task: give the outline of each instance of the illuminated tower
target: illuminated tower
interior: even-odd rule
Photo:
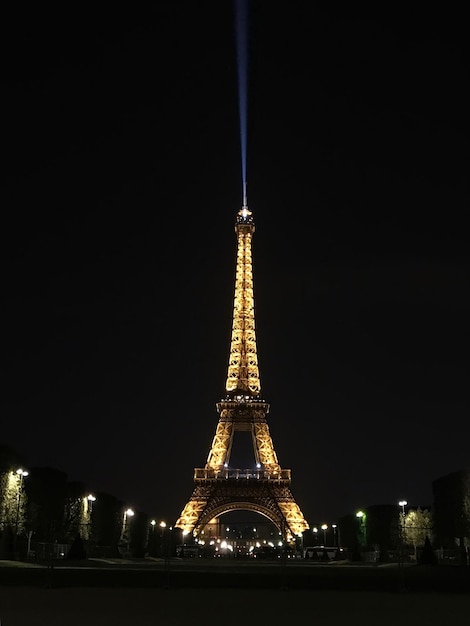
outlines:
[[[266,417],[269,411],[269,405],[260,395],[261,390],[256,343],[252,264],[252,241],[255,225],[244,194],[243,208],[237,214],[235,229],[237,240],[237,260],[232,330],[226,387],[227,396],[216,404],[219,419],[205,467],[194,469],[194,490],[175,525],[185,532],[197,536],[211,520],[233,510],[250,510],[265,516],[276,526],[284,538],[291,540],[307,529],[308,525],[290,490],[291,470],[281,469],[272,441]],[[248,469],[234,469],[229,464],[235,434],[241,431],[251,432],[254,454],[253,467]]]

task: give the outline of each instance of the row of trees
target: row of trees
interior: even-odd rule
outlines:
[[[339,523],[344,544],[357,552],[378,551],[384,559],[392,552],[399,553],[405,552],[417,561],[420,554],[427,544],[442,555],[446,551],[461,555],[459,561],[468,563],[470,540],[470,470],[460,470],[437,479],[432,483],[433,499],[432,505],[421,507],[408,507],[406,500],[394,505],[373,505],[341,519]]]
[[[446,551],[461,555],[459,561],[468,563],[470,540],[470,470],[460,470],[438,478],[432,483],[433,503],[427,506],[409,506],[405,500],[394,505],[372,505],[343,517],[338,522],[335,535],[342,545],[358,558],[360,554],[375,553],[382,560],[406,554],[417,562],[427,543],[435,551],[442,554]],[[313,534],[311,529],[304,534],[304,545],[315,545],[321,542],[322,536],[320,532]]]
[[[0,446],[0,558],[17,558],[35,555],[40,558],[57,557],[69,546],[83,545],[90,556],[137,556],[149,552],[155,554],[162,552],[163,529],[144,512],[131,510],[121,501],[112,495],[103,492],[91,493],[89,487],[83,483],[69,481],[65,472],[47,467],[26,469],[17,453],[9,447]]]
[[[337,544],[348,549],[350,556],[354,555],[358,560],[360,553],[371,552],[380,553],[380,560],[387,560],[393,555],[398,555],[399,551],[405,546],[413,551],[416,559],[419,548],[424,546],[427,537],[433,537],[433,517],[430,508],[415,507],[409,509],[405,512],[395,505],[373,505],[340,518],[338,525],[335,529],[335,539]],[[323,535],[317,532],[317,526],[304,534],[304,545],[315,545],[322,542]]]

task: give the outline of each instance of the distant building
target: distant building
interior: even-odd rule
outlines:
[[[468,546],[470,542],[470,470],[459,470],[434,480],[432,484],[433,496],[433,514],[435,543],[436,547],[448,548]]]

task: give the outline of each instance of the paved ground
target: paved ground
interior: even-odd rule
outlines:
[[[470,626],[470,568],[411,568],[402,570],[393,565],[380,568],[352,566],[314,566],[304,563],[288,566],[287,571],[279,569],[279,564],[271,563],[256,566],[212,561],[176,561],[171,564],[171,576],[163,563],[142,563],[120,560],[119,564],[83,562],[80,567],[65,562],[53,571],[25,563],[0,561],[0,626],[149,626],[203,626],[270,626],[275,623],[290,626],[315,624],[319,626],[409,626]]]
[[[316,564],[306,561],[296,561],[286,564],[276,561],[265,561],[261,562],[218,559],[175,559],[167,564],[163,561],[135,560],[114,562],[90,559],[74,563],[66,561],[59,562],[52,568],[24,563],[0,561],[0,587],[75,588],[94,588],[201,589],[235,589],[279,591],[288,589],[292,591],[358,591],[423,593],[430,592],[464,593],[470,595],[470,567],[410,566],[402,568],[393,563],[378,566],[363,564]]]
[[[71,588],[55,589],[18,587],[0,587],[0,625],[5,626],[201,626],[213,623],[225,626],[259,626],[273,623],[288,626],[301,621],[302,625],[349,626],[419,626],[468,625],[470,621],[470,597],[465,594],[424,594],[334,591],[287,591],[235,589],[135,589]]]

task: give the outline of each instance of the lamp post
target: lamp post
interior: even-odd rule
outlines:
[[[159,524],[160,530],[160,542],[159,553],[160,553],[162,557],[166,557],[167,553],[166,544],[166,539],[165,530],[167,525],[165,521],[161,520]]]
[[[405,508],[408,503],[403,499],[398,502],[398,504],[401,508],[400,532],[400,564],[403,559],[405,536],[406,513]]]
[[[89,504],[89,513],[91,517],[93,506],[93,502],[97,501],[96,500],[96,497],[92,494],[90,494],[87,496],[87,500]]]
[[[362,510],[358,510],[360,511],[357,511],[356,516],[358,518],[360,525],[360,542],[364,547],[367,543],[366,526],[366,515]]]
[[[126,552],[129,552],[130,537],[129,528],[129,523],[128,518],[134,516],[134,511],[130,508],[129,508],[124,512],[123,529],[123,541],[125,544],[126,548]]]
[[[402,589],[405,589],[404,560],[405,558],[404,546],[405,542],[405,531],[406,515],[405,508],[408,503],[403,499],[398,502],[398,504],[401,508],[400,540],[399,545],[399,557],[398,562],[400,573],[401,571],[400,581]]]
[[[20,515],[21,499],[23,487],[23,482],[24,478],[28,476],[29,472],[20,468],[16,469],[16,473],[19,477],[17,501],[16,518],[15,523],[14,546],[14,552],[16,557],[17,541]]]
[[[88,523],[90,530],[89,535],[91,534],[92,518],[93,507],[93,503],[96,501],[96,497],[92,494],[87,495],[88,509]]]
[[[333,532],[333,539],[334,537],[333,543],[335,547],[339,547],[339,542],[337,539],[337,524],[332,524]]]
[[[405,539],[405,535],[406,515],[405,508],[407,504],[408,504],[406,500],[403,499],[398,502],[398,504],[401,508],[401,521],[400,525],[401,543],[403,544]]]
[[[326,537],[328,526],[327,524],[323,524],[321,527],[322,531],[323,529],[324,546],[326,546]]]
[[[155,544],[155,528],[157,523],[155,519],[152,519],[150,522],[151,529],[152,529],[151,533],[147,538],[147,549],[150,556],[154,556],[156,555]]]
[[[91,533],[91,518],[93,507],[93,502],[96,501],[96,497],[91,493],[82,499],[84,504],[83,509],[83,513],[81,517],[80,524],[80,533],[85,540],[89,540]]]

